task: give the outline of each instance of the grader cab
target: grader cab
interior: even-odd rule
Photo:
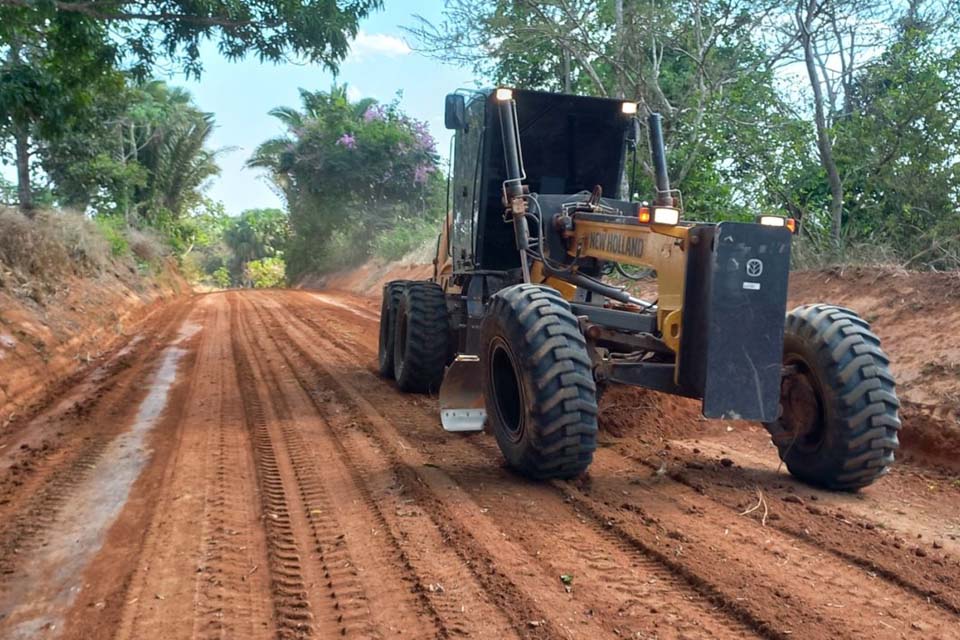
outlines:
[[[379,367],[406,392],[440,392],[441,422],[447,431],[491,430],[510,466],[533,478],[570,478],[588,468],[596,448],[598,391],[610,384],[628,384],[700,400],[706,418],[758,420],[769,430],[788,469],[800,479],[829,488],[852,489],[868,485],[888,471],[898,445],[898,402],[888,360],[868,324],[852,310],[825,304],[803,305],[786,313],[792,221],[778,216],[762,215],[754,222],[688,222],[679,191],[671,189],[659,115],[653,113],[641,124],[636,103],[502,88],[469,96],[447,96],[445,121],[455,132],[454,164],[449,186],[451,210],[439,239],[434,278],[425,282],[397,281],[384,286],[381,319]],[[632,200],[626,178],[645,124],[655,187],[648,203]],[[647,268],[656,274],[657,298],[645,301],[604,279],[627,266]]]

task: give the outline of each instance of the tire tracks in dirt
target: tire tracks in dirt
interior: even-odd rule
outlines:
[[[175,425],[156,437],[174,439],[174,449],[158,483],[154,506],[143,526],[145,531],[119,617],[111,632],[116,640],[136,640],[149,637],[234,638],[241,640],[271,637],[273,624],[265,604],[270,599],[264,573],[255,570],[266,563],[265,548],[255,497],[255,478],[249,440],[241,415],[242,406],[230,346],[231,311],[224,298],[207,296],[199,304],[203,312],[197,359],[186,375],[190,385]],[[81,629],[75,637],[89,637]]]
[[[285,340],[278,340],[275,325],[267,320],[266,325],[270,339],[283,357],[287,367],[295,376],[292,380],[309,400],[315,413],[321,418],[320,430],[302,429],[304,436],[313,436],[315,450],[329,466],[337,468],[346,476],[341,484],[357,490],[389,542],[395,557],[394,565],[405,568],[404,578],[425,604],[426,612],[438,623],[437,636],[464,635],[494,638],[510,638],[513,625],[517,635],[527,635],[531,629],[540,630],[539,618],[524,617],[525,609],[514,602],[512,624],[504,611],[487,601],[488,594],[501,594],[484,587],[501,587],[500,583],[473,584],[474,558],[465,563],[458,557],[456,540],[446,526],[437,528],[434,520],[422,513],[420,501],[415,497],[417,481],[397,474],[379,445],[362,432],[330,395],[335,386],[314,384],[304,377],[309,368],[301,352]],[[531,628],[530,619],[539,623]]]
[[[190,311],[189,306],[182,302],[159,316],[154,323],[143,329],[145,336],[130,349],[123,345],[116,348],[103,364],[71,379],[66,397],[56,402],[51,398],[29,418],[24,418],[6,429],[2,438],[5,444],[32,437],[31,431],[44,434],[42,445],[38,447],[23,443],[13,455],[19,459],[7,467],[0,484],[3,497],[0,516],[0,591],[20,573],[29,569],[30,553],[45,545],[45,532],[54,525],[77,487],[94,473],[107,446],[125,426],[145,391],[133,382],[148,375],[159,357],[160,347],[171,339]]]
[[[632,633],[655,634],[661,637],[683,637],[689,634],[722,637],[754,636],[756,625],[718,611],[697,592],[671,572],[650,559],[637,556],[630,547],[611,535],[604,524],[572,511],[555,490],[502,473],[489,456],[478,464],[475,449],[464,448],[462,441],[437,432],[425,442],[435,455],[424,457],[418,452],[402,448],[394,463],[430,486],[429,475],[441,475],[444,486],[452,479],[460,490],[472,495],[476,510],[486,515],[461,522],[463,530],[473,531],[479,526],[492,531],[488,538],[501,537],[515,542],[514,558],[508,559],[486,550],[503,572],[512,563],[520,574],[537,564],[544,577],[540,589],[562,591],[560,578],[564,567],[576,572],[576,585],[571,590],[568,610],[599,624],[611,637]],[[345,405],[360,423],[367,421],[370,432],[390,449],[394,421],[405,427],[403,434],[413,436],[417,427],[410,422],[425,423],[423,411],[410,412],[403,407],[414,398],[404,395],[399,403],[395,391],[382,388],[384,383],[356,366],[356,348],[351,349],[342,339],[328,340],[329,331],[298,318],[279,317],[274,307],[274,327],[284,332],[321,377],[328,376],[321,384],[341,386],[336,402]],[[319,352],[335,356],[321,361],[312,356],[308,344],[332,346]],[[522,500],[503,501],[511,493],[529,494]],[[448,504],[441,485],[434,498]],[[308,339],[295,328],[296,323],[313,334]],[[485,488],[481,493],[471,491],[476,486]]]
[[[884,531],[883,527],[866,519],[848,520],[843,510],[806,503],[792,489],[796,481],[784,479],[787,489],[768,486],[763,500],[775,501],[776,513],[766,521],[766,526],[832,554],[839,560],[858,567],[870,578],[880,578],[957,616],[960,625],[960,595],[952,587],[960,582],[960,564],[955,560],[929,556],[926,551],[917,552],[918,547],[908,549],[905,541]],[[677,459],[679,469],[666,472],[669,478],[694,492],[704,494],[715,502],[738,514],[744,511],[744,495],[758,488],[758,482],[750,480],[744,469],[721,466],[722,471],[715,468],[716,464],[700,459],[695,461],[685,460],[682,456]],[[663,463],[659,458],[624,452],[624,456],[656,472]],[[852,551],[843,545],[856,537],[857,541],[856,551]],[[760,509],[750,515],[755,520],[762,517]]]
[[[316,551],[316,558],[306,557],[296,565],[303,570],[311,606],[318,617],[327,614],[334,620],[339,635],[358,635],[364,637],[413,633],[417,638],[435,634],[436,630],[424,625],[416,597],[399,587],[403,579],[396,571],[396,558],[376,534],[378,524],[371,516],[363,498],[342,468],[332,464],[318,465],[302,434],[316,420],[312,405],[289,372],[278,368],[280,360],[275,352],[263,349],[270,339],[253,320],[256,314],[245,305],[245,325],[240,331],[255,362],[254,384],[244,385],[246,397],[255,397],[260,389],[269,394],[271,419],[256,425],[260,440],[258,447],[264,460],[271,490],[280,497],[282,484],[290,488],[290,505],[270,505],[283,511],[277,520],[282,523],[287,518],[294,523],[296,532],[282,528],[283,570],[293,571],[293,548]],[[328,608],[319,606],[317,587],[322,587],[329,602]],[[247,359],[245,354],[237,353],[238,363]],[[311,575],[318,567],[323,575]],[[312,544],[303,539],[309,535]]]
[[[705,531],[692,549],[702,546],[706,552],[691,559],[681,560],[664,555],[662,540],[690,538],[681,529],[703,519],[709,520],[708,529],[723,532],[732,513],[729,508],[706,499],[691,491],[682,492],[679,498],[666,498],[658,486],[641,487],[636,481],[636,465],[614,452],[605,451],[598,455],[591,477],[629,477],[618,491],[596,490],[605,483],[594,482],[584,487],[557,482],[558,488],[572,492],[579,507],[605,522],[636,549],[670,567],[718,603],[731,600],[722,596],[725,578],[721,575],[705,582],[702,567],[718,564],[709,557],[719,551],[732,564],[745,565],[741,578],[743,587],[759,582],[773,586],[773,594],[753,595],[752,599],[765,600],[752,618],[778,611],[768,629],[806,629],[822,634],[824,625],[834,624],[840,634],[852,633],[851,621],[839,611],[853,601],[864,611],[880,608],[880,603],[900,601],[902,607],[878,612],[878,616],[890,615],[902,630],[925,630],[954,638],[956,619],[932,608],[920,594],[895,581],[888,583],[895,588],[869,583],[877,577],[855,566],[852,570],[846,558],[824,557],[819,548],[808,540],[780,531],[771,532],[756,523],[745,528],[736,523],[737,530],[744,530],[735,549],[711,549],[710,531]],[[795,613],[789,599],[799,600],[790,591],[790,584],[779,584],[782,579],[765,570],[765,564],[784,558],[785,550],[798,546],[800,553],[794,553],[791,562],[800,564],[807,577],[821,580],[820,589],[804,588],[805,596],[800,600],[812,614],[805,619]],[[338,330],[337,347],[355,352],[359,343],[344,339],[343,332]],[[647,514],[672,511],[671,522],[661,526]],[[322,325],[312,323],[317,331],[330,333],[333,322]],[[753,555],[767,556],[756,562],[741,551],[753,548]],[[823,601],[830,599],[831,588],[837,601],[824,610]],[[904,610],[910,618],[924,622],[898,621]],[[693,572],[684,568],[693,564],[699,568]],[[881,620],[882,632],[891,625]],[[495,454],[495,446],[481,446]],[[659,503],[664,507],[637,507]],[[677,508],[681,505],[690,511],[686,514]],[[651,541],[649,536],[651,525],[655,533]]]

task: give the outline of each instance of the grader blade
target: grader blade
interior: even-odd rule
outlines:
[[[441,413],[441,420],[444,430],[451,432],[459,432],[482,431],[486,417],[486,410],[481,385],[481,373],[479,357],[475,355],[458,355],[447,369],[440,390],[439,398]]]

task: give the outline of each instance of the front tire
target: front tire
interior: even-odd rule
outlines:
[[[808,483],[836,490],[855,490],[870,484],[888,472],[899,444],[898,433],[901,425],[898,415],[899,402],[895,392],[895,381],[889,370],[889,360],[868,323],[851,310],[829,305],[818,304],[798,307],[787,314],[784,341],[784,366],[788,369],[781,386],[781,415],[775,422],[766,424],[780,455],[792,475]]]
[[[585,471],[592,461],[597,435],[597,402],[591,362],[583,335],[567,301],[555,290],[539,285],[519,284],[502,290],[493,296],[481,327],[483,389],[489,421],[499,446],[509,465],[524,475],[536,479],[571,478]]]
[[[378,371],[381,376],[390,379],[394,378],[394,346],[396,315],[396,309],[409,281],[401,280],[387,283],[383,288],[380,316],[378,355]]]
[[[429,393],[439,390],[450,350],[450,326],[445,294],[440,286],[432,282],[409,282],[400,298],[396,312],[394,350],[394,376],[400,389],[406,392]]]

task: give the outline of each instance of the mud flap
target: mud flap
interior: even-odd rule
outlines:
[[[481,373],[479,356],[461,354],[447,367],[440,391],[439,397],[442,427],[449,432],[461,432],[482,431],[486,418],[485,404],[481,386]]]
[[[715,227],[697,227],[690,232],[698,238],[692,244],[687,268],[679,377],[680,385],[703,398],[703,414],[708,418],[744,419],[768,422],[776,419],[779,409],[779,398],[791,236],[785,228],[724,221]]]

